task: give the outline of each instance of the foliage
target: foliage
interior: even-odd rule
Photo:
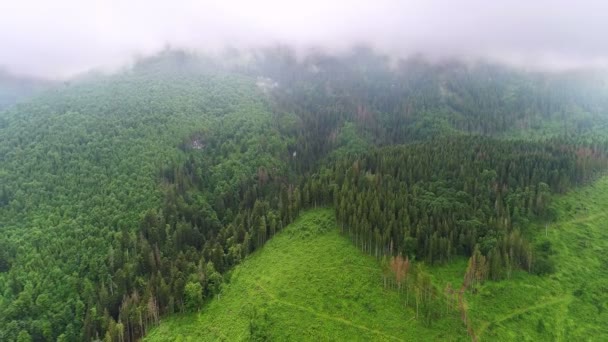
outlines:
[[[302,209],[333,204],[341,230],[360,249],[389,264],[396,282],[385,282],[398,299],[413,305],[424,328],[441,323],[442,295],[418,261],[441,265],[463,256],[474,256],[467,277],[482,289],[484,280],[510,278],[520,267],[536,273],[551,273],[553,256],[542,247],[537,251],[527,242],[529,222],[558,214],[550,207],[551,193],[561,193],[592,179],[605,165],[606,140],[601,131],[607,91],[585,75],[534,75],[492,65],[432,64],[413,58],[391,66],[387,59],[363,48],[341,57],[314,55],[298,60],[292,51],[268,50],[257,52],[245,66],[169,50],[139,61],[131,69],[112,75],[88,75],[11,106],[0,115],[0,339],[133,341],[141,337],[165,315],[197,310],[207,298],[220,300],[231,277],[230,270],[298,217]],[[247,330],[261,339],[278,337],[274,332],[283,308],[266,309],[257,304],[246,319]],[[281,235],[305,241],[337,232],[321,220],[302,230]],[[533,142],[517,140],[516,136],[528,137],[538,131],[553,138]],[[370,266],[358,279],[375,276],[381,269]],[[347,278],[347,286],[362,298],[358,282]],[[377,305],[363,303],[360,312],[379,312]],[[469,134],[496,135],[512,139],[501,141]],[[574,290],[582,299],[591,291],[581,287]],[[418,262],[403,274],[405,262]],[[300,289],[291,282],[283,287]],[[409,145],[376,147],[415,142]]]
[[[273,128],[271,112],[250,78],[210,70],[204,62],[169,53],[137,64],[131,71],[111,76],[95,76],[49,92],[2,113],[4,125],[0,126],[0,225],[1,229],[0,246],[7,246],[0,254],[0,340],[13,341],[22,329],[36,340],[87,340],[108,335],[116,341],[123,333],[125,339],[134,338],[156,320],[158,312],[173,312],[183,308],[183,290],[189,276],[197,273],[185,263],[190,238],[179,217],[167,219],[172,225],[168,233],[164,222],[158,231],[149,232],[144,229],[146,220],[157,220],[155,213],[163,202],[175,205],[169,198],[175,187],[165,187],[167,165],[182,165],[190,156],[203,155],[198,173],[209,180],[204,187],[205,192],[189,193],[180,206],[210,208],[218,194],[230,193],[242,183],[252,180],[258,169],[263,168],[280,174],[280,159],[288,157],[285,145]],[[203,267],[199,268],[207,297],[219,290],[221,278],[212,267]],[[160,258],[164,251],[159,244],[142,244],[143,234],[159,234],[152,237],[184,250]],[[205,140],[204,149],[184,148],[183,141],[199,133]],[[215,216],[202,211],[206,227],[221,224]],[[159,282],[152,297],[149,278]],[[161,281],[156,272],[160,272],[175,282]]]
[[[184,296],[185,306],[187,311],[194,312],[198,311],[201,307],[203,303],[203,288],[199,282],[189,282],[185,285],[184,292]]]
[[[477,137],[461,137],[457,136],[431,142],[373,150],[362,155],[357,154],[337,162],[304,183],[300,192],[321,202],[328,198],[333,198],[342,232],[348,234],[356,245],[366,252],[380,258],[385,255],[405,255],[431,263],[445,263],[457,255],[471,256],[476,249],[488,257],[487,270],[474,278],[482,281],[490,276],[494,279],[509,277],[509,268],[518,267],[533,271],[532,250],[519,231],[527,226],[521,223],[536,217],[545,218],[551,192],[564,192],[573,185],[585,182],[606,167],[605,148],[594,144],[598,149],[568,141],[554,140],[543,143],[515,141],[503,141]],[[537,263],[537,271],[545,273],[551,270],[549,262]],[[329,194],[319,194],[316,189],[329,189]],[[589,150],[589,154],[581,154],[580,150]]]

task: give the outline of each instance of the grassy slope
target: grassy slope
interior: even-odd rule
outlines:
[[[511,280],[498,282],[489,282],[482,286],[478,294],[467,296],[469,312],[476,334],[481,341],[605,341],[608,337],[608,212],[605,207],[608,202],[608,176],[592,184],[556,198],[553,205],[559,215],[557,221],[549,225],[546,234],[544,225],[538,224],[532,233],[537,243],[546,239],[552,243],[557,269],[556,273],[549,276],[540,277],[521,272],[515,272]],[[434,273],[440,283],[450,281],[460,284],[457,275],[465,272],[467,262],[459,261],[444,267],[435,268]]]
[[[271,340],[424,340],[467,340],[466,333],[456,314],[434,323],[432,327],[425,327],[415,320],[415,312],[411,309],[405,309],[396,292],[383,289],[381,271],[375,259],[361,253],[349,240],[338,233],[332,211],[326,208],[307,212],[234,270],[230,284],[224,288],[220,299],[214,299],[198,314],[175,316],[167,319],[146,338],[151,341],[184,340],[188,341],[211,340],[244,340],[250,338],[249,323],[255,310],[258,322]]]

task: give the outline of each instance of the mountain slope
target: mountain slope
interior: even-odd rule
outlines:
[[[518,272],[510,280],[501,282],[489,282],[481,287],[478,294],[469,296],[469,313],[478,336],[482,340],[511,340],[560,341],[605,340],[608,335],[608,329],[605,324],[608,320],[608,291],[606,291],[606,280],[608,276],[608,257],[605,252],[608,248],[608,235],[605,206],[608,200],[608,178],[604,177],[598,181],[557,198],[552,206],[557,214],[557,219],[547,224],[537,224],[531,227],[529,233],[535,242],[554,258],[556,263],[556,273],[549,276],[540,277]]]
[[[265,340],[341,340],[358,341],[381,340],[467,340],[466,330],[459,320],[457,312],[451,312],[430,327],[417,320],[415,307],[405,308],[405,296],[399,296],[396,290],[383,288],[381,268],[375,259],[364,255],[345,237],[339,234],[333,211],[329,209],[319,209],[303,213],[299,218],[271,240],[260,250],[249,257],[230,274],[230,282],[225,284],[220,296],[216,297],[197,314],[181,315],[169,318],[147,336],[146,341],[170,341],[177,340],[216,341]]]
[[[251,178],[261,165],[271,169],[281,166],[280,155],[288,156],[271,125],[272,116],[253,78],[206,70],[203,63],[181,61],[174,56],[163,56],[148,61],[125,73],[78,82],[68,87],[47,93],[4,111],[0,128],[0,244],[3,248],[0,263],[0,340],[11,341],[22,331],[39,340],[86,340],[94,338],[98,330],[105,330],[108,317],[117,317],[124,293],[137,286],[135,277],[145,270],[137,269],[138,233],[139,223],[145,212],[160,207],[164,196],[163,179],[192,154],[205,154],[205,176],[212,180],[215,188],[223,187],[230,189]],[[194,198],[200,207],[214,203],[213,193]],[[206,140],[199,150],[191,146],[198,136]],[[262,137],[267,143],[268,149],[253,148]]]
[[[89,75],[9,107],[0,114],[0,340],[13,341],[20,336],[40,340],[138,340],[164,316],[193,310],[191,294],[210,299],[219,294],[224,278],[235,265],[262,246],[298,216],[300,210],[321,205],[335,206],[342,229],[351,232],[356,246],[388,263],[391,258],[409,257],[413,265],[450,262],[453,257],[477,255],[493,262],[492,279],[504,279],[512,264],[534,271],[538,261],[524,238],[531,219],[542,214],[550,196],[549,189],[560,192],[595,176],[595,171],[604,167],[606,143],[603,133],[606,107],[605,85],[593,78],[530,74],[498,66],[445,63],[434,64],[414,59],[392,65],[384,58],[361,50],[349,56],[315,56],[301,60],[270,51],[240,66],[178,51],[168,51],[139,61],[132,68],[113,75]],[[542,141],[532,144],[466,136],[475,134],[513,136],[513,130]],[[443,306],[440,300],[420,309],[425,324],[435,323]],[[443,291],[428,287],[428,276],[410,288],[436,296]],[[377,150],[378,146],[413,142],[417,144]],[[507,254],[512,243],[523,247]],[[487,278],[482,269],[477,278]]]

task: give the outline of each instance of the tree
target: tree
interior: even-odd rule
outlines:
[[[25,330],[21,330],[18,335],[17,338],[17,342],[29,342],[33,341],[31,335]]]
[[[185,302],[186,310],[190,312],[194,312],[198,311],[202,307],[203,301],[203,290],[201,284],[198,282],[188,282],[184,289],[184,298]]]
[[[546,209],[549,203],[550,197],[550,189],[549,185],[543,182],[539,182],[537,186],[536,205],[536,211],[539,217],[545,217],[547,212]]]
[[[470,257],[464,279],[464,284],[465,288],[469,288],[474,291],[475,286],[483,282],[487,278],[488,272],[488,266],[486,262],[486,257],[482,255],[479,249],[478,245],[476,245],[473,255]]]

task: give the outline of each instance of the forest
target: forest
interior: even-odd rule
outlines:
[[[302,60],[286,47],[259,51],[251,62],[239,63],[239,54],[230,51],[220,60],[172,49],[138,61],[133,67],[110,75],[88,74],[65,84],[52,84],[26,100],[12,97],[0,114],[0,341],[135,341],[146,335],[164,316],[197,311],[220,294],[230,279],[230,271],[309,208],[332,207],[340,230],[358,249],[376,258],[392,285],[401,288],[405,272],[415,272],[412,264],[441,265],[462,257],[469,260],[464,282],[471,293],[484,281],[508,281],[516,269],[543,277],[555,272],[556,265],[547,248],[528,241],[530,223],[552,221],[551,199],[596,179],[608,166],[608,140],[601,130],[607,122],[608,88],[597,75],[573,73],[556,74],[530,73],[499,65],[481,63],[472,65],[455,61],[432,63],[414,57],[392,65],[386,58],[362,47],[342,57],[314,53]],[[421,314],[429,325],[437,315],[431,294]],[[405,285],[432,293],[430,282],[420,271],[419,282]]]

